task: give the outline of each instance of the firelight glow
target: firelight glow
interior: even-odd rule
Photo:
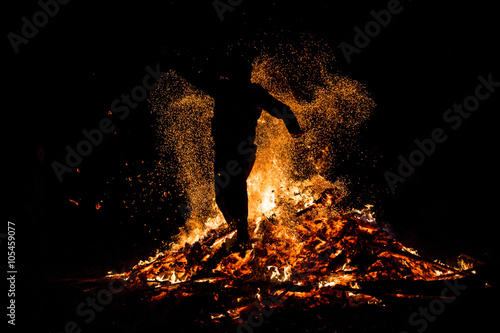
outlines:
[[[257,158],[248,182],[249,204],[249,226],[252,248],[244,253],[224,253],[224,244],[236,234],[229,229],[216,205],[213,178],[213,141],[210,135],[210,121],[213,115],[214,100],[172,71],[165,76],[150,97],[151,109],[158,119],[157,130],[160,158],[156,172],[160,178],[174,178],[191,209],[188,220],[174,240],[147,260],[141,261],[125,275],[131,287],[146,284],[158,285],[160,294],[151,299],[158,300],[171,294],[188,292],[190,287],[182,282],[219,283],[230,289],[236,281],[260,281],[268,283],[292,282],[298,286],[309,286],[311,291],[293,293],[295,297],[310,297],[312,302],[327,302],[332,295],[340,296],[342,287],[356,303],[381,304],[377,298],[362,293],[357,282],[387,279],[430,280],[455,278],[460,274],[460,269],[423,259],[413,250],[404,246],[379,227],[369,205],[363,209],[339,208],[349,192],[346,183],[341,179],[330,181],[326,175],[336,164],[337,152],[351,149],[357,132],[369,117],[375,105],[364,85],[347,77],[332,73],[327,69],[333,58],[325,44],[306,38],[301,45],[277,45],[280,56],[271,56],[264,51],[253,63],[252,81],[261,85],[279,100],[290,106],[306,133],[300,140],[291,138],[283,123],[263,112],[257,128]],[[215,319],[226,316],[236,319],[244,308],[237,302],[224,314],[213,315]],[[310,91],[313,98],[309,103],[298,98],[294,90]],[[268,298],[272,289],[261,287],[258,293],[260,298]]]

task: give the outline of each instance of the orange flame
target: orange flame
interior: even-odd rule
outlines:
[[[149,284],[158,286],[160,292],[153,299],[165,297],[187,282],[208,283],[219,282],[225,287],[231,287],[235,281],[261,281],[275,284],[290,281],[309,290],[294,292],[295,297],[310,297],[312,302],[327,302],[330,296],[346,298],[355,303],[379,304],[381,300],[360,291],[359,282],[388,279],[432,280],[456,277],[461,270],[423,259],[378,227],[369,205],[361,210],[341,210],[338,205],[348,194],[347,186],[342,179],[332,182],[322,176],[335,165],[337,151],[351,148],[352,138],[361,124],[367,120],[375,104],[362,84],[346,77],[330,73],[327,69],[331,56],[322,50],[313,54],[311,45],[299,45],[294,48],[292,59],[274,58],[264,54],[255,60],[251,80],[261,85],[277,98],[289,105],[306,131],[306,135],[297,140],[290,137],[283,123],[264,113],[258,123],[256,143],[258,147],[256,163],[248,180],[249,206],[249,227],[252,240],[252,248],[242,253],[227,253],[226,247],[236,232],[229,230],[214,201],[212,139],[210,135],[210,121],[213,114],[214,101],[210,96],[197,89],[173,72],[166,75],[151,96],[152,111],[158,115],[157,131],[159,139],[160,161],[155,163],[160,180],[174,176],[191,209],[186,225],[165,249],[159,249],[154,256],[140,262],[129,272],[124,275],[132,287]],[[311,102],[305,102],[296,98],[292,86],[299,84],[289,77],[300,77],[300,89],[311,92],[313,98]],[[226,315],[236,318],[249,307],[236,304]],[[257,298],[270,297],[270,290],[259,290]],[[219,318],[221,314],[212,314],[213,319]],[[291,291],[283,290],[284,295],[290,295]]]

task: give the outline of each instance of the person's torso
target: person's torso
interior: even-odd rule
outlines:
[[[220,83],[214,97],[215,101],[214,116],[212,120],[212,134],[216,146],[233,146],[237,147],[241,142],[247,140],[249,136],[255,136],[255,129],[262,110],[258,107],[253,84],[246,87],[237,86],[228,81]]]

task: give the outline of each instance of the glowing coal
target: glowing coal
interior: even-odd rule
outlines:
[[[258,123],[256,143],[258,147],[256,163],[248,180],[250,249],[239,253],[228,253],[225,246],[234,236],[215,205],[212,140],[210,133],[210,121],[213,115],[214,100],[172,71],[164,77],[150,98],[152,112],[158,116],[157,134],[160,157],[156,172],[160,179],[175,178],[191,210],[186,224],[174,240],[147,260],[141,262],[121,277],[127,279],[130,288],[154,287],[156,292],[149,299],[156,300],[168,297],[193,294],[194,284],[217,284],[228,290],[237,289],[248,292],[224,312],[211,316],[215,320],[224,317],[238,318],[247,307],[242,300],[247,300],[249,305],[256,298],[270,298],[275,286],[287,282],[303,289],[284,290],[285,297],[305,298],[310,305],[327,303],[334,299],[357,303],[380,304],[381,300],[364,293],[359,282],[384,280],[423,280],[450,279],[460,276],[460,269],[425,260],[396,240],[378,225],[369,205],[362,210],[342,209],[348,190],[344,180],[329,181],[325,176],[337,163],[338,152],[352,149],[355,136],[360,126],[368,119],[375,104],[361,83],[328,70],[332,60],[330,53],[320,43],[305,41],[300,45],[281,45],[287,52],[273,52],[282,56],[271,56],[264,51],[253,63],[252,81],[261,85],[277,98],[291,107],[307,134],[294,142],[283,123],[264,113]],[[258,292],[246,286],[242,282],[259,284]]]

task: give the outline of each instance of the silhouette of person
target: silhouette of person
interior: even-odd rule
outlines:
[[[237,238],[233,249],[243,249],[249,240],[248,225],[248,207],[247,180],[255,161],[256,148],[255,139],[257,122],[263,109],[276,118],[283,120],[290,134],[294,137],[299,137],[304,134],[295,116],[288,106],[271,96],[268,91],[258,84],[250,83],[251,65],[243,60],[225,58],[223,64],[217,68],[215,75],[199,72],[197,76],[193,76],[175,68],[178,72],[192,83],[213,97],[215,101],[214,114],[212,121],[212,136],[214,140],[214,148],[215,153],[214,170],[216,202],[226,221],[230,226],[237,229]]]

